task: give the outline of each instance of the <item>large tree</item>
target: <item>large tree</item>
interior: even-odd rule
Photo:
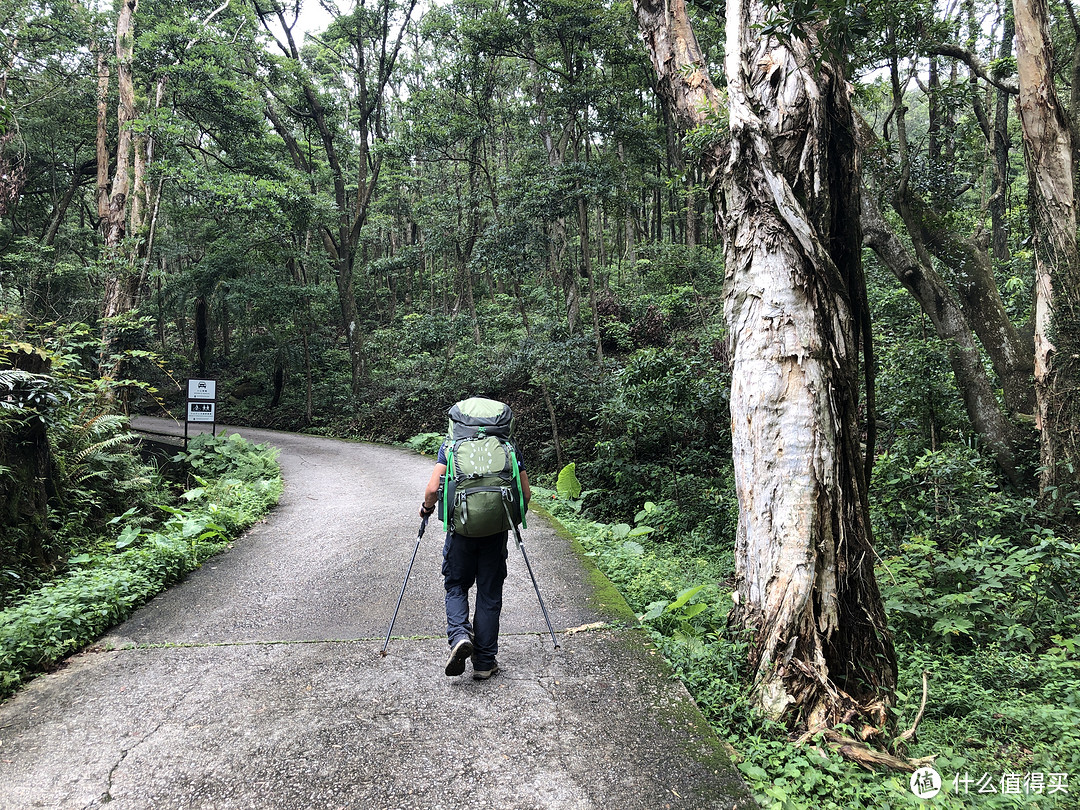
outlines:
[[[753,630],[754,701],[769,714],[821,729],[859,710],[883,719],[896,682],[895,656],[875,578],[858,415],[860,351],[869,341],[860,252],[858,169],[854,124],[846,81],[835,59],[824,56],[820,27],[796,21],[794,38],[763,35],[771,8],[760,0],[728,0],[726,58],[728,138],[717,137],[703,155],[724,236],[727,281],[724,304],[732,369],[731,414],[739,522],[736,546],[737,591],[733,620]],[[717,128],[724,111],[691,27],[684,0],[635,0],[636,15],[659,78],[658,86],[683,130]]]
[[[1041,491],[1045,495],[1063,485],[1075,487],[1080,471],[1080,262],[1076,233],[1074,144],[1070,114],[1058,98],[1054,82],[1054,54],[1049,35],[1050,21],[1046,0],[1014,0],[1019,86],[1019,109],[1034,210],[1035,248],[1035,349],[1036,415],[1041,437]]]
[[[416,6],[416,0],[379,0],[370,8],[360,1],[350,13],[336,17],[316,51],[303,52],[296,37],[301,4],[298,0],[253,0],[256,12],[282,54],[279,65],[290,81],[284,86],[267,83],[267,116],[287,147],[295,167],[310,178],[315,192],[323,162],[332,186],[333,219],[320,229],[323,245],[333,267],[338,290],[342,325],[348,342],[353,396],[357,396],[366,372],[363,342],[365,330],[357,304],[354,276],[358,256],[362,260],[361,234],[370,217],[388,140],[387,96],[406,30]],[[316,71],[323,69],[322,83]]]

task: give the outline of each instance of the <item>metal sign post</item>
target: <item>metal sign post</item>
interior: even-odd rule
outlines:
[[[211,423],[212,436],[216,431],[216,381],[209,379],[189,379],[185,426],[184,445],[186,451],[188,440],[188,425],[193,422],[202,423]]]

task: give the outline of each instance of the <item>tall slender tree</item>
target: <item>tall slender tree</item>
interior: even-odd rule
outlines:
[[[1019,110],[1034,209],[1035,245],[1035,367],[1037,422],[1041,437],[1041,491],[1045,496],[1061,485],[1075,487],[1080,479],[1080,262],[1076,233],[1074,143],[1068,111],[1059,100],[1054,81],[1055,71],[1054,52],[1051,44],[1049,11],[1045,0],[1014,0],[1017,58],[1020,93]]]
[[[285,71],[292,81],[285,87],[268,84],[267,116],[287,146],[295,166],[315,181],[322,161],[328,170],[333,193],[334,220],[320,230],[323,245],[335,272],[342,324],[348,342],[353,395],[358,395],[366,372],[363,346],[364,330],[357,305],[354,275],[360,250],[361,232],[369,220],[385,154],[379,147],[387,141],[387,93],[417,0],[378,0],[372,8],[359,1],[350,13],[337,17],[324,35],[319,51],[324,64],[334,64],[321,78],[335,85],[332,93],[321,81],[296,37],[301,3],[296,0],[254,0],[255,11],[278,46]],[[304,135],[297,135],[292,123],[311,124],[318,151],[309,149]]]

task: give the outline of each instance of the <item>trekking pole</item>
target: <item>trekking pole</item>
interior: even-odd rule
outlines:
[[[509,511],[504,500],[503,504],[507,517],[513,528],[517,545],[523,557],[543,614],[555,649],[560,649],[560,645],[556,638],[549,615],[542,597],[528,557],[525,548],[523,539],[517,526],[510,517]]]
[[[385,657],[387,648],[406,587],[412,569],[416,558],[420,543],[426,528],[428,518],[424,517],[421,523],[412,557],[404,579],[391,622],[382,648],[380,652],[380,656]]]

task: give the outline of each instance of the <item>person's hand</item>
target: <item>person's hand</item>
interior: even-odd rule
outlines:
[[[437,506],[433,505],[429,507],[422,503],[419,513],[421,517],[426,519],[433,515]]]

